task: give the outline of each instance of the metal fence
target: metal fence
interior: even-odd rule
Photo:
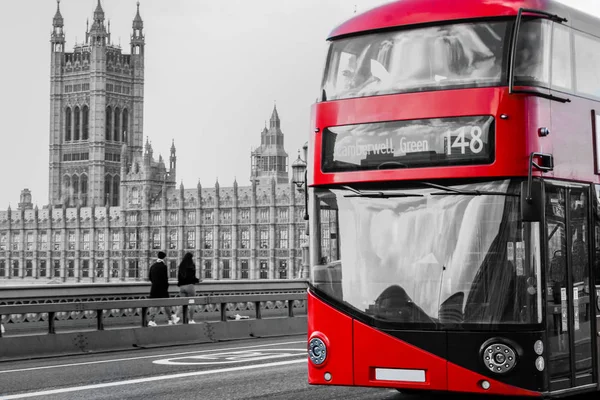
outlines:
[[[36,304],[42,302],[93,301],[137,299],[146,298],[150,290],[150,282],[120,282],[118,283],[49,284],[10,286],[0,286],[0,305],[17,304]],[[307,280],[208,280],[196,285],[197,295],[218,295],[289,293],[305,292],[307,285]],[[171,297],[176,296],[180,293],[175,281],[171,281],[169,286]]]
[[[151,346],[211,342],[215,341],[256,337],[298,334],[306,332],[306,290],[299,293],[254,294],[246,295],[207,295],[195,297],[101,301],[81,301],[35,304],[22,304],[0,305],[0,316],[10,316],[5,336],[0,335],[0,359],[28,358],[61,354],[71,354],[96,351],[119,350]],[[147,327],[149,307],[178,307],[182,316],[182,324],[162,327]],[[28,321],[35,321],[38,329],[27,332],[11,331],[19,318]],[[201,312],[200,324],[188,324],[188,312],[190,307]],[[115,310],[121,319],[119,324],[108,324]],[[123,312],[128,316],[123,319]]]

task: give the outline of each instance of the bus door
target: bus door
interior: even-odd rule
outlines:
[[[591,306],[596,311],[596,323],[595,330],[597,333],[596,344],[597,372],[598,380],[600,383],[600,301],[600,185],[595,185],[595,195],[593,205],[594,229],[594,251],[592,259],[593,261],[593,276],[595,281],[596,297]]]
[[[590,300],[594,298],[594,285],[590,281],[590,251],[591,247],[590,216],[590,191],[588,186],[570,184],[566,185],[546,182],[546,237],[547,241],[546,278],[546,304],[547,350],[545,350],[550,392],[589,385],[595,382],[592,341],[596,337],[592,333],[592,319],[596,316]]]

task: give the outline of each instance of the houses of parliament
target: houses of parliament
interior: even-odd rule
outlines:
[[[138,2],[132,25],[129,55],[113,44],[101,4],[98,0],[91,25],[87,25],[84,42],[67,52],[65,48],[64,22],[58,1],[50,39],[51,72],[50,83],[49,200],[41,209],[33,206],[29,189],[22,190],[17,208],[0,211],[0,281],[21,279],[58,282],[109,282],[146,279],[149,266],[160,249],[166,252],[171,278],[175,278],[178,263],[186,252],[193,252],[199,275],[204,279],[288,279],[301,277],[300,245],[304,240],[304,197],[290,180],[281,124],[276,106],[260,137],[260,146],[251,152],[251,186],[220,186],[218,182],[210,187],[197,186],[189,188],[176,184],[177,159],[175,144],[171,146],[168,160],[154,157],[153,147],[143,137],[145,33]]]

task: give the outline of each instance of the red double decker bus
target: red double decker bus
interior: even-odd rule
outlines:
[[[309,380],[310,384],[388,387],[404,391],[422,390],[550,397],[598,390],[600,327],[600,124],[600,20],[550,0],[400,0],[349,19],[332,32],[319,99],[313,107],[308,166],[308,203],[311,276],[309,291]]]

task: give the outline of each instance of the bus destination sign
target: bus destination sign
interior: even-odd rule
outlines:
[[[494,159],[494,118],[490,116],[465,117],[400,121],[331,127],[323,130],[323,141],[322,168],[323,172],[336,172],[362,170],[429,167],[439,166],[490,164]]]

